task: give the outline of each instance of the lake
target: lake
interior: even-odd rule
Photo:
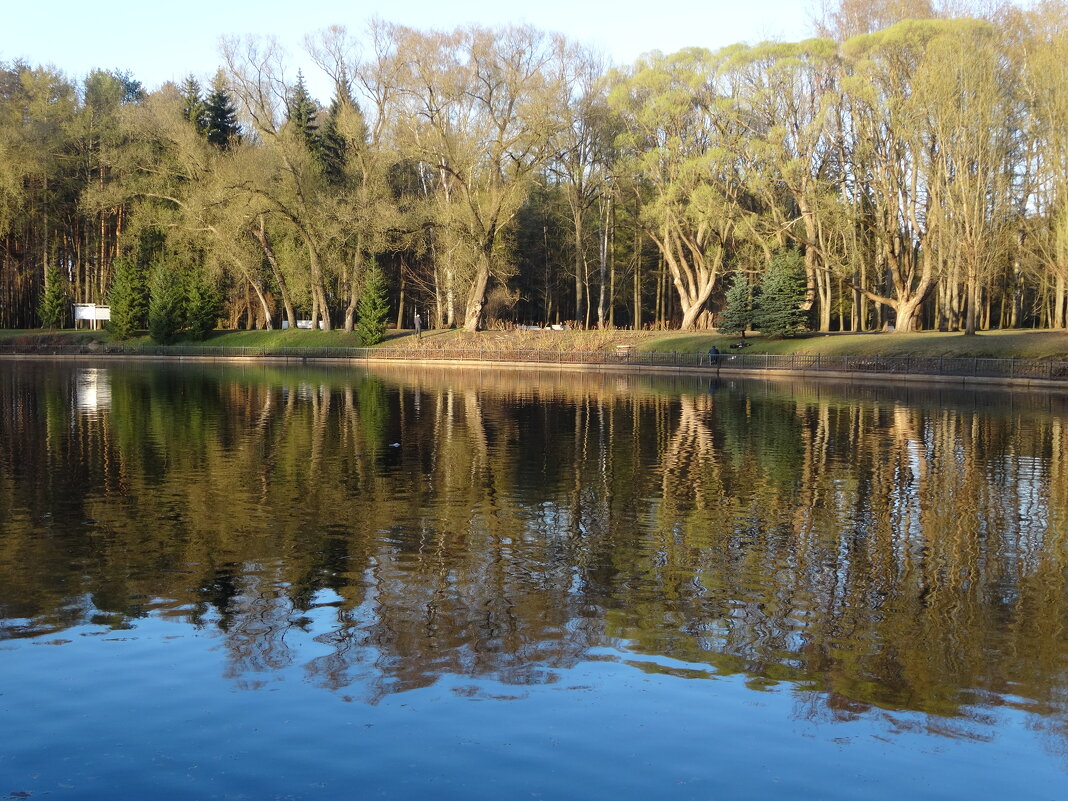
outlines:
[[[1068,785],[1068,396],[1045,393],[752,381],[492,369],[224,366],[0,360],[0,798],[373,799],[1064,799]]]

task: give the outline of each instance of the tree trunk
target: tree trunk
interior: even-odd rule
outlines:
[[[701,288],[697,296],[691,300],[685,299],[680,296],[679,301],[682,306],[683,316],[680,330],[695,330],[697,319],[703,310],[713,288],[713,281],[708,281]]]
[[[357,238],[351,273],[349,277],[349,296],[344,315],[344,331],[350,333],[355,329],[355,315],[359,300],[359,281],[361,270],[363,253],[362,249],[363,237],[362,232]]]
[[[396,321],[396,327],[398,331],[403,329],[405,305],[405,281],[403,269],[400,272],[400,283],[398,303],[398,309]]]
[[[288,287],[266,232],[263,216],[261,214],[259,228],[250,231],[251,235],[258,241],[271,268],[273,277],[278,285],[288,323],[290,329],[296,329],[296,317]],[[274,326],[269,324],[269,328]]]
[[[450,266],[445,268],[445,327],[450,328],[454,327],[456,322],[456,301],[455,278],[454,270]]]
[[[471,332],[480,330],[482,323],[482,316],[485,300],[486,290],[490,273],[490,253],[485,250],[480,254],[479,263],[474,278],[468,292],[465,311],[464,330]]]
[[[978,285],[977,272],[973,261],[970,261],[967,270],[966,279],[966,308],[965,335],[975,335],[977,326],[978,300]]]
[[[611,199],[609,198],[605,205],[605,212],[602,218],[602,228],[599,246],[599,260],[598,264],[599,292],[597,308],[597,322],[598,328],[603,329],[606,324],[607,262],[608,262],[609,230],[608,222],[611,211]]]
[[[615,328],[615,318],[614,314],[616,305],[615,301],[616,297],[616,272],[615,249],[615,214],[613,209],[610,219],[609,238],[609,251],[608,255],[609,267],[608,319],[608,324],[610,328]]]
[[[321,315],[323,331],[332,331],[331,319],[323,284],[323,277],[318,252],[312,243],[308,240],[307,245],[309,254],[312,277],[313,310],[312,321],[312,329],[318,328],[316,311]]]
[[[252,288],[257,297],[263,316],[265,329],[272,330],[273,328],[272,316],[269,303],[260,285],[254,281],[249,281]]]
[[[575,257],[575,321],[577,322],[583,319],[583,307],[585,300],[584,295],[585,279],[584,275],[585,269],[585,261],[583,243],[583,215],[581,209],[573,212]]]
[[[815,273],[816,277],[816,287],[819,309],[819,322],[818,324],[820,332],[829,332],[831,328],[832,306],[832,285],[831,278],[825,271],[819,271]]]
[[[1056,276],[1055,286],[1053,294],[1053,304],[1052,327],[1062,329],[1066,327],[1066,294],[1068,294],[1068,287],[1064,273],[1059,272]]]
[[[641,288],[642,256],[640,227],[635,223],[635,234],[634,257],[635,262],[634,273],[633,298],[632,327],[635,331],[640,330],[642,322],[641,307]]]

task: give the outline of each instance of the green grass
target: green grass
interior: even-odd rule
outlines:
[[[781,341],[750,335],[745,353],[853,355],[934,356],[1045,358],[1068,360],[1068,331],[983,331],[972,337],[958,333],[924,332],[919,333],[811,334]],[[624,330],[586,331],[490,331],[471,333],[457,330],[429,331],[418,339],[412,331],[388,331],[384,346],[418,349],[456,349],[582,351],[612,350],[623,344],[641,351],[703,353],[714,345],[726,353],[739,338],[712,333],[628,331]],[[202,342],[178,340],[183,348],[202,346],[266,348],[305,347],[320,348],[361,346],[355,333],[339,331],[285,330],[217,331]],[[108,331],[39,330],[0,330],[0,341],[31,345],[83,345],[95,341],[112,341]],[[152,344],[146,334],[127,341],[131,344]]]
[[[758,336],[750,336],[745,353],[851,355],[926,356],[954,356],[992,358],[1045,358],[1068,359],[1068,333],[1061,331],[1028,331],[990,331],[968,336],[961,333],[927,332],[914,333],[814,334],[783,340],[767,340]],[[715,345],[722,351],[728,351],[730,344],[739,341],[739,337],[729,337],[713,334],[682,334],[666,333],[643,344],[641,349],[658,351],[703,352]]]

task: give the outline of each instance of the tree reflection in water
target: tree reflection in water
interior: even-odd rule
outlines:
[[[1068,576],[1068,403],[1050,395],[883,388],[842,391],[822,385],[710,384],[703,380],[499,371],[214,369],[153,367],[91,368],[96,405],[86,403],[84,368],[24,363],[0,365],[0,505],[11,512],[0,521],[0,613],[5,637],[36,636],[90,621],[119,627],[145,614],[164,616],[217,632],[228,652],[229,676],[256,687],[281,668],[301,663],[312,682],[368,699],[432,684],[443,674],[490,678],[515,685],[553,682],[562,668],[621,652],[643,669],[688,675],[743,674],[754,689],[784,681],[815,692],[798,694],[799,716],[843,720],[874,709],[915,711],[958,718],[947,734],[984,737],[982,708],[1005,703],[1035,712],[1063,745],[1066,726]]]

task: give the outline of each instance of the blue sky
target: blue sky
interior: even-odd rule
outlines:
[[[213,75],[220,62],[218,43],[221,36],[250,34],[273,35],[288,49],[293,71],[302,66],[313,90],[326,86],[302,51],[303,36],[336,23],[358,33],[372,16],[420,28],[451,28],[464,23],[500,24],[508,22],[529,23],[545,30],[557,31],[603,50],[615,63],[628,63],[647,50],[657,49],[668,52],[693,44],[713,48],[741,41],[753,42],[771,38],[799,39],[809,35],[812,0],[768,0],[650,3],[646,0],[544,0],[530,4],[490,3],[485,0],[397,0],[392,3],[356,3],[337,0],[259,0],[255,3],[200,0],[167,3],[121,0],[94,3],[83,0],[40,0],[23,4],[0,25],[0,62],[22,57],[32,64],[53,65],[76,79],[95,67],[128,69],[150,89],[192,73],[204,79]]]

